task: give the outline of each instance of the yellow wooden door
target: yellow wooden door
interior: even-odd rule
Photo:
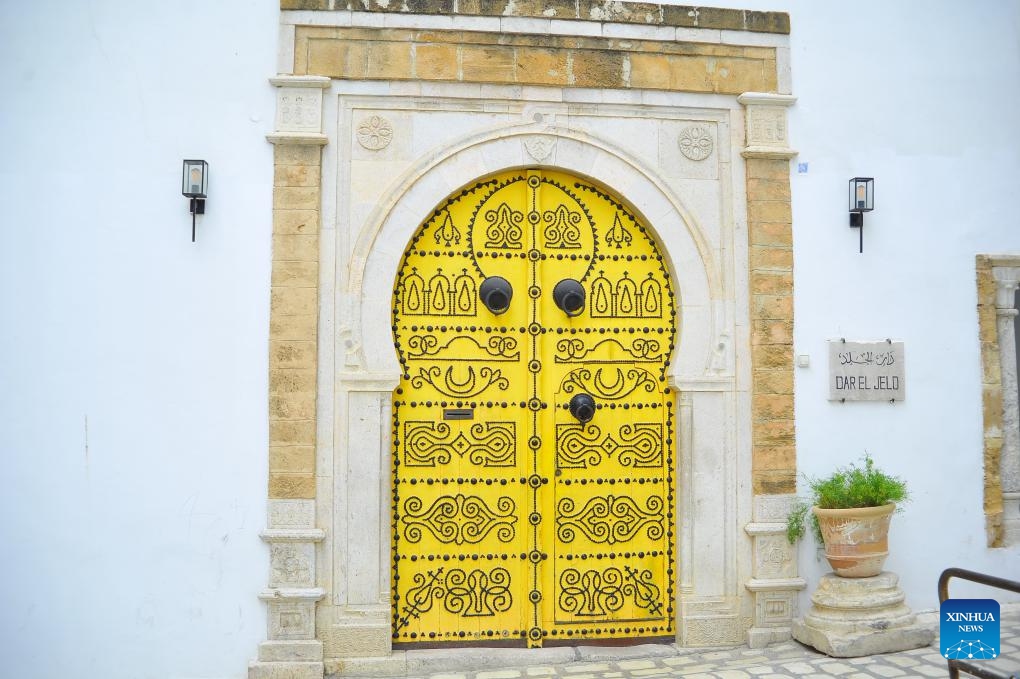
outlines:
[[[454,195],[422,224],[405,254],[394,291],[393,330],[404,376],[394,396],[393,549],[393,637],[395,642],[525,641],[533,647],[551,641],[664,636],[674,632],[673,398],[664,379],[675,337],[675,301],[662,257],[640,222],[614,197],[577,177],[553,171],[519,170],[482,181]]]

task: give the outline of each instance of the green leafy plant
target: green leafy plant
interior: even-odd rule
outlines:
[[[802,538],[806,529],[806,521],[811,505],[826,509],[843,509],[881,506],[895,502],[898,507],[909,500],[906,482],[898,477],[889,475],[877,468],[870,455],[865,454],[862,467],[852,463],[845,467],[837,468],[830,476],[822,478],[804,477],[812,493],[809,501],[797,501],[787,518],[787,539],[792,544]],[[823,542],[816,518],[812,512],[810,516],[814,536],[819,545]]]

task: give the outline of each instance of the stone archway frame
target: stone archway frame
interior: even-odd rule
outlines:
[[[529,124],[471,136],[449,146],[441,157],[428,159],[407,171],[396,183],[388,201],[378,206],[357,238],[349,265],[341,268],[351,272],[342,291],[341,308],[350,309],[352,342],[361,348],[356,372],[372,374],[395,385],[400,371],[391,343],[389,309],[367,303],[366,295],[377,296],[381,290],[391,291],[405,246],[428,214],[455,192],[485,176],[507,169],[530,167],[554,167],[590,179],[610,189],[642,218],[660,246],[686,317],[678,318],[676,347],[685,347],[683,352],[676,350],[670,372],[671,386],[683,389],[686,381],[703,377],[709,370],[721,321],[714,306],[724,295],[719,264],[696,221],[667,186],[622,149],[608,141],[570,129]],[[555,139],[554,153],[541,164],[529,159],[522,148],[530,141]],[[670,253],[698,253],[698,261],[673,261]],[[708,329],[699,336],[684,336],[688,326]],[[691,314],[705,313],[706,322],[692,323]],[[370,320],[364,318],[368,308]]]
[[[367,462],[353,451],[364,450],[366,440],[388,450],[391,394],[400,377],[392,343],[390,307],[379,303],[383,293],[389,298],[404,249],[423,219],[453,193],[483,177],[508,168],[549,166],[573,173],[608,187],[638,213],[663,250],[679,300],[678,346],[668,379],[679,392],[677,425],[683,433],[678,440],[678,550],[680,554],[678,590],[685,601],[681,614],[703,622],[689,626],[682,619],[678,629],[708,633],[706,611],[725,620],[726,631],[714,637],[720,641],[739,639],[747,625],[748,610],[737,616],[737,595],[743,584],[737,569],[709,575],[702,572],[702,580],[726,580],[725,588],[735,594],[725,602],[712,595],[696,606],[693,522],[688,520],[696,503],[692,470],[700,470],[701,503],[711,496],[725,498],[705,521],[721,534],[729,534],[724,561],[735,564],[749,559],[737,536],[739,487],[749,487],[750,453],[727,434],[707,446],[705,433],[736,416],[738,399],[732,365],[720,365],[718,345],[734,304],[715,254],[708,246],[699,226],[671,189],[648,168],[614,144],[584,132],[526,123],[467,137],[446,147],[435,158],[415,164],[396,181],[355,240],[350,262],[339,262],[338,271],[350,271],[349,277],[337,283],[337,304],[349,321],[338,340],[338,358],[345,351],[349,361],[338,376],[334,418],[334,466],[337,482],[330,499],[320,496],[320,503],[332,503],[334,515],[343,517],[323,546],[336,558],[333,580],[345,590],[332,616],[323,616],[319,630],[326,642],[327,657],[381,656],[389,654],[389,522],[368,516],[349,522],[353,507],[381,508],[388,518],[388,458]],[[353,566],[339,546],[354,529],[374,531],[380,543],[361,546],[374,566]],[[696,460],[694,429],[699,430],[702,455],[726,457],[728,451],[737,451],[723,469],[708,473],[706,462]],[[526,142],[555,139],[555,153],[539,164],[525,154]],[[359,483],[354,491],[349,481],[351,464],[357,465]],[[346,351],[357,346],[356,357]]]

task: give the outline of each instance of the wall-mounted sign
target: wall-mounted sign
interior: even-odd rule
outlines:
[[[854,342],[832,339],[829,343],[829,381],[830,389],[829,400],[844,401],[899,401],[905,399],[905,374],[904,343],[886,340],[877,342]]]

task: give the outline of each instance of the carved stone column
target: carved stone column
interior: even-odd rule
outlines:
[[[272,298],[270,322],[269,409],[270,432],[268,528],[260,534],[270,549],[270,584],[258,596],[268,604],[267,641],[260,643],[257,660],[249,664],[248,679],[321,679],[324,671],[322,642],[316,638],[316,603],[325,595],[316,575],[316,551],[326,532],[315,525],[315,435],[317,352],[318,240],[321,187],[321,146],[327,142],[321,130],[323,88],[329,87],[330,79],[311,76],[281,76],[270,81],[278,89],[275,131],[266,138],[275,145],[274,168]]]
[[[1020,404],[1018,394],[1018,377],[1016,347],[1015,320],[1018,312],[1014,305],[1015,295],[1020,279],[1020,267],[993,267],[993,273],[996,283],[996,306],[997,330],[1001,371],[1002,407],[1002,446],[1000,462],[1000,470],[1003,506],[1003,529],[1005,545],[1013,545],[1020,543]]]
[[[746,525],[745,530],[754,540],[753,578],[746,583],[746,588],[754,594],[754,622],[747,634],[748,645],[752,648],[761,648],[772,642],[784,641],[791,638],[792,619],[798,614],[798,591],[806,587],[806,581],[798,575],[796,551],[789,543],[786,536],[786,519],[796,500],[795,495],[760,495],[754,498],[753,523]]]

